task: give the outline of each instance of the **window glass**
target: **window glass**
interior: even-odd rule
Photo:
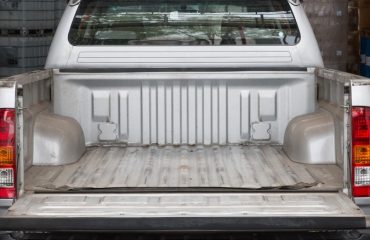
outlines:
[[[199,45],[294,45],[299,42],[300,36],[298,28],[289,4],[287,0],[161,0],[157,1],[151,0],[83,0],[78,9],[69,34],[69,40],[74,45]]]

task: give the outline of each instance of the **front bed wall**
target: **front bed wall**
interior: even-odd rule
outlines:
[[[315,82],[313,73],[303,72],[280,72],[178,73],[60,73],[55,70],[54,93],[54,109],[55,113],[76,119],[82,126],[87,144],[102,142],[121,142],[138,145],[158,144],[162,145],[197,144],[236,144],[248,142],[282,143],[287,125],[291,119],[297,116],[313,112],[315,108]]]

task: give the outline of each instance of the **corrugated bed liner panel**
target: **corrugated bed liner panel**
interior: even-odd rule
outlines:
[[[163,147],[152,146],[148,147],[91,147],[77,163],[63,166],[33,166],[26,173],[25,190],[52,190],[101,189],[108,188],[112,189],[141,188],[220,188],[251,189],[288,189],[333,190],[342,188],[342,171],[337,165],[311,165],[295,163],[288,158],[279,146],[182,146],[178,147],[170,146]]]

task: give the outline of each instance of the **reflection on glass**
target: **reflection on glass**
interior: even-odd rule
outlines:
[[[77,45],[295,45],[300,41],[300,35],[296,22],[287,0],[221,0],[217,1],[199,0],[195,1],[171,0],[150,1],[114,0],[103,1],[97,0],[84,0],[80,5],[72,25],[69,37],[72,44]]]

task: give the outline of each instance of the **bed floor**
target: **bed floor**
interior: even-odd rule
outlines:
[[[25,189],[29,191],[42,190],[52,190],[105,189],[122,190],[136,188],[209,188],[232,189],[285,189],[318,190],[328,191],[342,188],[342,170],[336,165],[311,165],[295,163],[288,158],[279,146],[185,146],[177,147],[169,146],[163,147],[152,146],[148,147],[90,147],[82,158],[74,164],[62,166],[33,166],[26,171]]]

